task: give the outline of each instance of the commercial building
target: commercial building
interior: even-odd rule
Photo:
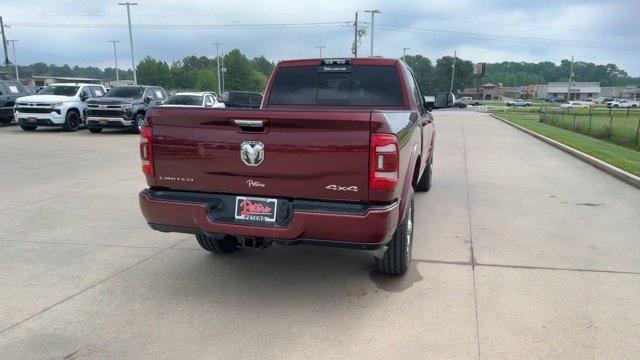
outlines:
[[[605,97],[620,98],[624,98],[634,100],[640,100],[640,85],[629,85],[631,86],[613,87],[601,87],[601,96]]]
[[[30,86],[35,86],[39,87],[57,83],[89,83],[94,84],[103,85],[104,80],[100,79],[73,77],[42,76],[32,76],[30,77],[21,78],[20,81],[23,85]]]
[[[547,93],[546,98],[555,98],[559,100],[567,100],[571,101],[574,100],[583,101],[589,98],[596,98],[601,96],[600,82],[572,82],[570,87],[568,82],[549,82],[547,86]],[[568,99],[566,98],[568,93]]]

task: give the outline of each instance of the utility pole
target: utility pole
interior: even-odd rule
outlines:
[[[321,45],[317,45],[314,47],[319,49],[319,57],[322,58],[322,49],[327,47],[322,45]]]
[[[128,2],[124,3],[117,3],[120,5],[126,6],[127,10],[128,24],[129,31],[130,45],[131,59],[133,71],[133,79],[134,85],[137,85],[137,75],[135,62],[134,57],[133,45],[132,32],[131,21],[130,10],[130,6],[134,6],[139,4],[136,3]]]
[[[454,54],[452,68],[451,83],[450,88],[450,92],[453,92],[453,88],[455,71],[455,65],[456,61],[457,51],[454,51]]]
[[[217,69],[218,89],[218,94],[220,97],[222,88],[221,85],[221,68],[220,64],[219,47],[223,43],[216,42],[212,42],[211,44],[216,46]]]
[[[374,51],[374,15],[380,13],[381,13],[381,11],[376,9],[372,10],[365,10],[365,12],[371,13],[371,25],[370,23],[371,28],[370,41],[371,39],[370,52],[370,56],[373,57]]]
[[[7,43],[4,30],[5,26],[3,23],[2,17],[0,15],[0,30],[2,37],[2,41],[4,52],[4,65],[9,65],[10,63],[7,51]]]
[[[358,13],[356,10],[355,14],[354,31],[354,42],[352,48],[352,52],[355,58],[356,57],[357,59],[358,53]]]
[[[11,43],[12,47],[13,57],[13,61],[15,68],[16,81],[20,82],[19,81],[19,78],[18,67],[16,59],[15,42],[19,41],[17,40],[7,40],[8,43]]]
[[[222,58],[222,67],[221,71],[222,81],[222,90],[224,93],[225,89],[225,80],[226,68],[224,64],[224,59],[225,55],[223,51]]]
[[[570,92],[573,75],[573,70],[574,58],[573,55],[571,58],[571,62],[569,79],[567,92],[567,96],[566,100],[567,102],[570,101]]]
[[[117,55],[116,44],[119,43],[119,40],[111,40],[110,43],[113,43],[114,57],[115,64],[116,82],[119,83],[119,72],[117,59]]]
[[[402,59],[405,63],[406,62],[406,58],[405,60],[406,55],[406,51],[411,49],[407,47],[406,47],[404,48],[403,49],[403,55]]]

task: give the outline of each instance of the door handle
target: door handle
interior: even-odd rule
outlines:
[[[264,120],[252,120],[234,119],[233,122],[234,122],[236,126],[242,127],[253,128],[260,128],[264,127]]]

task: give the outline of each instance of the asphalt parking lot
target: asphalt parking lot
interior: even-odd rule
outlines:
[[[137,194],[145,185],[139,167],[138,136],[120,132],[92,134],[85,130],[73,134],[49,129],[26,134],[16,126],[0,127],[0,359],[163,358],[209,359],[214,358],[415,358],[419,359],[638,358],[640,343],[640,191],[483,113],[449,111],[436,113],[437,135],[433,188],[429,193],[417,195],[413,266],[401,279],[385,278],[373,272],[372,255],[358,251],[305,246],[293,247],[274,246],[265,251],[247,251],[219,258],[201,250],[191,235],[158,233],[147,228],[138,206]]]

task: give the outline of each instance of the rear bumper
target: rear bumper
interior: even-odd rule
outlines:
[[[241,224],[231,220],[219,220],[225,216],[211,213],[213,208],[219,209],[227,204],[226,199],[235,196],[186,192],[156,191],[147,188],[138,194],[142,213],[152,229],[166,232],[228,234],[240,236],[261,237],[277,241],[283,244],[312,244],[363,249],[375,249],[385,245],[390,239],[398,223],[399,210],[397,204],[364,206],[347,204],[304,201],[288,201],[281,198],[277,201],[285,203],[291,214],[272,226]]]

